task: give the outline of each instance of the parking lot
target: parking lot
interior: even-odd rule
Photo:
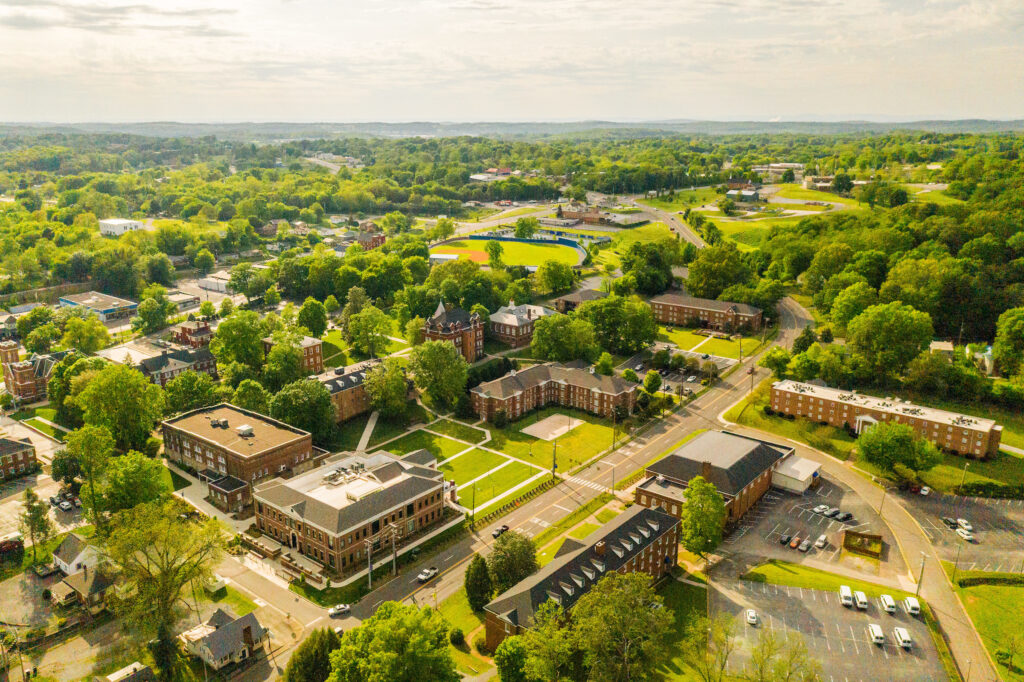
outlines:
[[[842,533],[845,529],[882,535],[884,546],[882,557],[877,566],[857,560],[857,567],[876,575],[893,576],[906,570],[890,531],[875,511],[850,490],[822,476],[819,484],[801,496],[771,488],[723,541],[721,548],[717,553],[724,556],[739,555],[782,559],[796,563],[805,561],[836,562],[841,558]],[[801,552],[781,543],[783,537],[806,539],[813,543],[822,535],[826,535],[826,544],[821,549],[813,546],[806,552]],[[820,505],[828,505],[853,514],[853,518],[843,522],[812,511]]]
[[[23,508],[24,489],[31,486],[44,501],[59,491],[59,485],[47,475],[40,474],[36,476],[27,476],[0,484],[0,537],[19,530],[19,516]],[[56,533],[63,532],[84,524],[85,520],[81,508],[76,508],[69,512],[62,511],[48,504]]]
[[[668,392],[675,392],[679,384],[695,393],[704,388],[700,381],[704,375],[700,372],[665,368],[661,373],[663,384],[662,390]],[[733,359],[710,355],[706,357],[702,352],[681,351],[669,344],[655,343],[653,347],[654,351],[664,348],[669,348],[673,355],[679,355],[696,358],[702,364],[709,360],[714,361],[718,368],[720,374],[738,362]],[[631,357],[617,367],[621,370],[628,368],[633,369],[642,379],[646,372],[653,368],[641,353]],[[688,381],[690,377],[694,377],[694,381]]]
[[[748,664],[752,647],[756,644],[759,629],[766,628],[783,637],[791,631],[803,636],[811,656],[820,661],[824,673],[822,679],[832,682],[874,682],[878,680],[939,680],[947,678],[924,620],[907,614],[899,601],[895,615],[884,612],[877,598],[870,598],[867,610],[841,606],[837,593],[739,580],[713,583],[709,597],[711,614],[726,613],[734,616],[738,647],[729,664],[731,672],[738,673]],[[908,651],[895,644],[893,628],[897,626],[906,627],[914,644]],[[872,644],[866,630],[870,623],[879,624],[887,640],[881,645]],[[744,614],[749,607],[757,611],[759,622],[755,627],[747,624]]]
[[[1003,572],[1021,572],[1024,559],[1024,501],[976,498],[937,494],[924,496],[907,492],[899,495],[907,508],[911,509],[941,558],[948,561],[957,561],[961,569]],[[942,522],[943,517],[955,519],[964,517],[973,527],[974,542],[966,542]]]

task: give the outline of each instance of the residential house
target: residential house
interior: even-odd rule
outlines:
[[[97,548],[76,532],[69,532],[53,553],[53,562],[64,574],[69,576],[89,568],[95,569],[100,564],[100,554]]]
[[[212,339],[213,333],[209,322],[205,320],[192,320],[181,323],[172,329],[172,339],[175,343],[193,348],[207,347]]]
[[[179,639],[187,653],[198,658],[215,671],[246,660],[265,650],[270,635],[269,630],[263,627],[254,613],[247,614],[239,618],[235,618],[224,610],[218,609],[207,622],[194,627],[179,635]]]
[[[64,605],[77,602],[80,606],[91,614],[96,615],[107,608],[107,593],[115,587],[116,576],[109,564],[101,564],[94,567],[86,567],[82,570],[65,577],[61,582],[51,586],[51,598],[56,603]]]
[[[48,382],[57,363],[69,355],[77,353],[74,349],[46,354],[34,354],[26,360],[20,360],[20,348],[16,341],[0,341],[0,363],[3,367],[4,380],[7,390],[18,403],[34,402],[46,398]]]

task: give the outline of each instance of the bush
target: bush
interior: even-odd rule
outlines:
[[[767,416],[773,416],[774,414],[774,410],[767,404],[762,407],[763,413]]]
[[[463,631],[459,628],[456,627],[451,630],[449,634],[449,639],[451,644],[456,647],[460,647],[464,645],[465,641],[465,637]]]
[[[500,409],[495,412],[492,420],[495,427],[499,428],[503,428],[507,426],[508,422],[508,418],[506,413],[504,409]]]
[[[473,645],[477,652],[484,656],[488,657],[493,653],[488,648],[486,642],[486,637],[484,634],[480,634],[473,640]]]
[[[144,447],[144,454],[151,458],[157,457],[162,446],[162,440],[156,437],[150,436],[146,441]]]
[[[50,590],[45,588],[42,592],[42,597],[44,601],[48,601],[52,598],[52,594]]]

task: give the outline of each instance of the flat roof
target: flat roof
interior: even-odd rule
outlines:
[[[136,306],[135,302],[94,291],[89,291],[77,294],[70,294],[60,297],[60,301],[68,301],[74,304],[83,306],[95,310],[103,311],[123,307]]]
[[[791,393],[835,401],[904,417],[917,418],[942,423],[960,428],[986,432],[1003,429],[994,420],[946,411],[941,409],[916,405],[908,401],[889,397],[883,398],[861,394],[855,391],[848,391],[789,380],[774,382],[773,388]]]
[[[775,473],[791,478],[802,481],[812,478],[816,472],[820,470],[821,464],[809,459],[794,455],[781,462],[775,470]]]
[[[114,225],[121,225],[141,223],[142,221],[133,219],[117,218],[100,219],[99,222],[101,224]]]
[[[243,457],[249,457],[286,444],[311,438],[310,434],[264,415],[237,407],[226,403],[222,403],[211,407],[202,408],[162,422],[162,424],[188,433],[209,442],[214,443]],[[253,432],[253,436],[242,436],[237,429],[243,426],[250,426]],[[226,427],[212,425],[215,420],[226,420]]]

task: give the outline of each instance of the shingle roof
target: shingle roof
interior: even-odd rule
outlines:
[[[490,321],[497,323],[515,326],[522,326],[530,322],[543,317],[558,314],[554,311],[542,306],[524,304],[516,305],[511,300],[508,306],[503,306],[490,316]]]
[[[209,348],[204,346],[199,348],[183,348],[165,352],[158,355],[140,360],[138,366],[141,371],[146,374],[187,369],[199,363],[213,361],[213,356]]]
[[[524,579],[486,605],[486,610],[516,625],[532,627],[535,610],[550,598],[557,597],[562,607],[567,610],[603,576],[618,570],[656,541],[660,537],[678,524],[679,520],[660,509],[635,505],[604,526],[580,541],[581,546],[554,559],[536,573]],[[601,541],[605,541],[603,554],[599,556],[595,547]]]
[[[253,612],[222,625],[201,639],[202,643],[210,650],[213,660],[220,660],[239,650],[244,645],[243,634],[246,627],[250,628],[253,641],[259,641],[263,636],[265,631]]]
[[[427,326],[439,327],[443,330],[453,325],[458,324],[464,327],[468,327],[473,323],[479,320],[479,315],[472,313],[472,314],[456,306],[450,308],[446,308],[443,302],[439,302],[438,307],[435,312],[427,321]]]
[[[361,385],[365,380],[368,371],[380,363],[376,358],[345,367],[337,367],[315,377],[317,381],[324,385],[331,395]]]
[[[65,578],[63,582],[80,595],[88,596],[102,592],[115,583],[115,576],[109,569],[101,568],[94,569],[87,569],[71,575]]]
[[[503,399],[549,382],[555,382],[598,390],[604,393],[614,395],[633,390],[639,385],[617,376],[609,376],[593,373],[587,370],[556,363],[549,363],[533,366],[517,372],[513,371],[505,376],[477,386],[471,390],[486,397]]]
[[[688,483],[694,476],[702,475],[713,484],[720,493],[730,496],[736,495],[779,460],[794,452],[794,448],[723,431],[709,431],[701,434],[664,458],[647,467],[648,474],[661,475],[678,483]],[[703,471],[705,462],[710,464],[709,472]]]
[[[53,553],[54,557],[61,560],[65,564],[70,564],[74,559],[78,557],[88,544],[85,539],[73,532],[67,535]]]
[[[649,299],[651,304],[660,303],[723,312],[733,310],[739,314],[746,315],[756,315],[762,312],[759,308],[746,304],[693,297],[684,294],[666,293]]]
[[[20,452],[29,449],[34,449],[34,446],[28,438],[21,440],[4,437],[0,437],[0,456],[16,452]]]

